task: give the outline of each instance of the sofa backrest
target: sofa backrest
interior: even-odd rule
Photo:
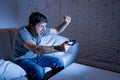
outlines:
[[[11,45],[10,40],[9,29],[0,29],[0,58],[6,59],[10,59],[11,55],[11,52],[10,54],[11,50]]]
[[[12,51],[11,53],[13,44],[14,35],[17,29],[18,28],[13,28],[11,29],[0,29],[0,58],[7,60],[10,60],[11,59],[11,55]]]
[[[16,32],[19,28],[10,28],[9,31],[10,39],[11,47],[11,51],[13,47],[14,36]]]

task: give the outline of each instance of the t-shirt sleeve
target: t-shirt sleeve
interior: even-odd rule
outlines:
[[[18,31],[18,33],[19,39],[18,39],[21,44],[22,44],[27,41],[32,39],[32,36],[25,28]],[[44,34],[42,35],[44,36],[48,36],[50,33],[50,28],[46,28],[46,30]]]
[[[24,29],[20,29],[22,30],[19,30],[18,34],[22,43],[23,43],[31,39],[31,35],[28,33],[29,32]]]

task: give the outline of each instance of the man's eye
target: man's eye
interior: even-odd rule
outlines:
[[[38,24],[38,27],[42,25]]]

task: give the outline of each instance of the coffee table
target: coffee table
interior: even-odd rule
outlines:
[[[47,80],[120,80],[120,73],[113,72],[101,69],[88,66],[76,63],[72,63],[72,64],[63,70],[58,73],[52,77]]]

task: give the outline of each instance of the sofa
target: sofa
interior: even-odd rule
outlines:
[[[10,70],[13,69],[13,72],[15,70],[17,69],[17,70],[17,71],[22,71],[23,75],[21,75],[20,76],[21,72],[20,73],[19,76],[16,77],[12,79],[11,77],[11,80],[27,80],[27,78],[25,76],[27,75],[25,71],[19,66],[13,63],[11,60],[11,52],[12,54],[11,50],[12,51],[14,36],[15,32],[19,29],[17,28],[6,28],[4,29],[0,29],[0,60],[7,63],[5,63],[7,65],[11,63],[12,63],[16,66],[10,66],[12,67],[8,66],[10,67],[6,69]],[[66,52],[59,52],[48,54],[44,54],[47,56],[53,56],[61,58],[63,60],[65,68],[71,64],[72,63],[76,61],[77,57],[78,49],[79,45],[77,41],[76,43],[69,48]],[[43,37],[41,41],[40,45],[48,45],[48,46],[61,44],[63,42],[67,40],[67,41],[70,40],[66,37],[65,37],[58,35],[48,35],[50,36]],[[51,70],[51,68],[47,67],[43,68],[45,69],[45,78],[46,80],[50,77],[53,76]],[[3,63],[0,63],[0,69],[2,69],[5,73],[4,69],[6,68],[5,64],[3,67],[2,65]],[[0,80],[2,80],[1,77],[3,77],[2,73],[1,75],[0,73]],[[16,67],[17,66],[18,66],[18,68],[20,67],[21,69],[18,69]],[[8,74],[4,76],[9,76],[9,74]],[[4,80],[7,80],[7,78],[5,79],[4,77]],[[16,74],[16,72],[14,73],[11,74]],[[7,73],[10,71],[6,71]]]

